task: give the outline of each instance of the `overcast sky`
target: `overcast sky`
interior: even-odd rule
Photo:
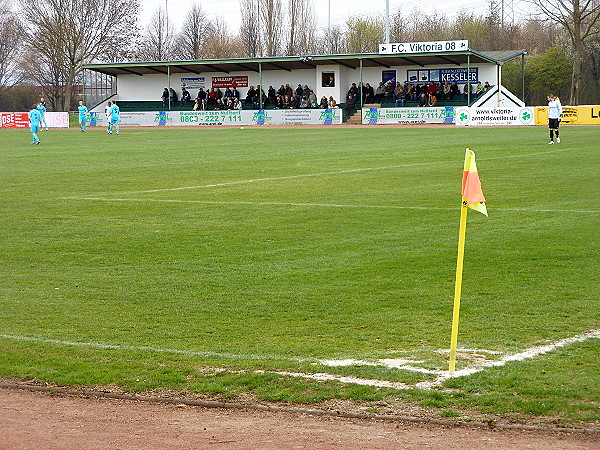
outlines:
[[[237,33],[241,23],[240,5],[238,0],[141,0],[142,10],[140,16],[142,29],[147,25],[154,11],[160,6],[168,5],[168,13],[178,32],[186,14],[194,2],[199,4],[211,20],[220,15],[225,20],[229,27],[230,32]],[[327,27],[328,19],[328,6],[331,5],[331,25],[342,25],[349,16],[384,16],[386,7],[386,0],[380,0],[366,1],[362,0],[312,0],[315,11],[315,29],[322,29]],[[489,10],[489,2],[482,0],[438,0],[434,2],[425,2],[421,0],[389,0],[390,16],[401,7],[404,17],[420,8],[429,15],[435,11],[444,13],[449,17],[453,16],[461,10],[466,10],[479,15],[487,14]],[[507,5],[511,2],[517,10],[522,0],[505,0]],[[285,5],[287,0],[282,0]]]

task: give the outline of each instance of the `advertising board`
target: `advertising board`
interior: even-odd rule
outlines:
[[[534,114],[534,108],[530,107],[499,107],[481,108],[459,107],[456,110],[456,117],[455,122],[457,126],[516,126],[535,125]]]
[[[453,123],[455,115],[455,107],[422,107],[420,108],[363,108],[362,113],[362,124],[409,124],[442,123]]]

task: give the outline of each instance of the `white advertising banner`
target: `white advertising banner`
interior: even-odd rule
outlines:
[[[418,108],[362,108],[362,124],[402,124],[453,123],[455,116],[455,107],[422,107]]]
[[[468,50],[468,40],[456,40],[452,41],[436,41],[424,42],[402,43],[379,44],[379,53],[383,54],[410,53],[410,54],[419,53],[443,52],[456,51],[464,51]]]
[[[455,122],[457,126],[516,126],[535,125],[534,114],[534,108],[530,107],[504,107],[482,108],[458,107],[456,110],[456,118]]]
[[[295,109],[273,110],[236,110],[204,111],[173,111],[151,112],[121,112],[119,121],[122,126],[217,126],[240,125],[286,125],[295,124],[318,125],[342,124],[342,109]],[[107,126],[107,120],[103,113],[91,113],[90,126]]]
[[[69,128],[69,119],[68,112],[46,112],[45,115],[46,122],[49,128]]]

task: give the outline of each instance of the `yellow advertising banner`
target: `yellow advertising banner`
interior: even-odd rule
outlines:
[[[563,106],[563,112],[561,118],[561,124],[566,125],[576,125],[587,124],[600,125],[600,105],[593,105],[591,106]],[[548,107],[535,107],[534,116],[536,125],[547,125],[548,121]]]

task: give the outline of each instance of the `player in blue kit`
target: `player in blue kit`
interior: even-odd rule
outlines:
[[[40,128],[45,128],[46,132],[48,129],[47,123],[45,119],[45,115],[46,109],[45,105],[40,101],[37,106],[36,108],[40,113],[41,117],[40,122]]]
[[[83,101],[79,101],[79,105],[78,109],[79,113],[79,125],[82,132],[86,132],[88,110],[86,106],[84,106]]]
[[[30,126],[31,131],[33,138],[32,144],[39,144],[40,142],[39,137],[38,139],[37,133],[39,129],[39,125],[41,118],[41,114],[37,107],[35,103],[32,109],[28,114]]]
[[[113,103],[109,110],[110,114],[110,122],[108,128],[108,134],[112,134],[112,130],[114,126],[117,136],[119,133],[119,118],[120,110],[116,103],[116,101],[113,101]]]

